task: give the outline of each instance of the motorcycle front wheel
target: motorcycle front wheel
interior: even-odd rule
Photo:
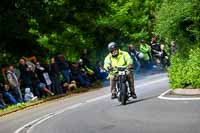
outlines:
[[[121,95],[120,93],[121,96],[120,97],[122,105],[126,105],[127,97],[127,89],[125,84],[123,83],[121,87],[122,87],[121,90]]]

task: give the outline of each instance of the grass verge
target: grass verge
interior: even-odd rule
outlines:
[[[0,110],[0,117],[1,117],[8,114],[22,110],[27,108],[32,107],[36,105],[57,99],[65,97],[68,98],[66,97],[71,97],[75,95],[80,94],[87,92],[96,90],[102,87],[102,83],[99,81],[95,82],[92,86],[93,87],[87,88],[77,88],[77,89],[70,92],[68,92],[65,94],[57,95],[43,98],[33,101],[24,103],[20,103],[15,105],[9,105],[7,108]]]

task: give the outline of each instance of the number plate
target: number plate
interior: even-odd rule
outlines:
[[[119,70],[118,75],[125,75],[125,71],[120,71]]]

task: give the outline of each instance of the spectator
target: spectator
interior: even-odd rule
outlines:
[[[32,66],[28,66],[28,68],[29,76],[32,82],[32,86],[34,89],[34,93],[37,97],[41,97],[41,96],[43,93],[51,95],[54,95],[54,93],[53,93],[47,88],[45,84],[40,81],[38,76],[35,72],[35,70],[34,72]]]
[[[135,71],[135,74],[139,73],[140,68],[141,66],[140,62],[140,58],[138,57],[141,57],[141,60],[144,56],[144,54],[137,51],[136,50],[135,48],[131,43],[128,47],[129,51],[128,52],[131,57],[133,60],[134,67]],[[142,56],[138,56],[141,54],[142,54]]]
[[[24,100],[25,102],[32,101],[37,99],[37,96],[33,96],[35,95],[32,93],[30,88],[25,88],[25,93]]]
[[[35,71],[39,78],[39,79],[41,82],[46,84],[49,90],[50,89],[51,91],[51,87],[52,81],[50,79],[48,72],[43,66],[41,66],[39,62],[36,62],[36,64]]]
[[[6,76],[8,81],[11,88],[12,89],[13,89],[16,95],[18,102],[23,102],[23,100],[22,93],[20,88],[20,84],[14,71],[14,66],[12,65],[10,65],[6,73]]]
[[[85,76],[85,77],[89,79],[87,80],[95,81],[96,79],[95,74],[93,70],[89,68],[84,64],[82,59],[79,59],[79,66],[82,72],[83,76]]]
[[[7,105],[6,104],[3,98],[3,95],[0,91],[0,109],[2,109],[6,108]]]
[[[177,49],[177,46],[175,41],[171,41],[170,54],[170,56],[174,54]]]
[[[88,67],[92,67],[89,59],[88,49],[86,48],[84,48],[80,56],[80,59],[82,59],[84,65]]]
[[[23,58],[22,57],[19,61],[19,65],[20,75],[21,87],[26,88],[30,88],[31,86],[31,81],[28,75],[29,75],[28,72],[28,65],[26,64],[26,60]]]
[[[18,103],[16,99],[14,97],[9,91],[9,86],[7,85],[2,84],[4,83],[0,83],[0,93],[3,94],[3,97],[8,100],[11,104],[17,104]]]
[[[83,74],[79,65],[79,63],[75,62],[74,63],[73,62],[71,66],[72,80],[78,81],[76,82],[80,83],[78,84],[85,87],[89,87],[90,85],[90,83],[88,79],[84,74],[84,72]]]
[[[150,69],[151,69],[151,55],[150,50],[151,52],[151,47],[147,44],[146,44],[144,40],[141,40],[140,42],[140,46],[139,51],[143,54],[143,58],[141,58],[141,62],[144,66],[145,68]]]
[[[165,50],[165,45],[163,44],[160,45],[161,51],[161,60],[160,58],[162,66],[164,67],[168,67],[170,64],[168,55]]]
[[[64,78],[64,82],[70,83],[70,73],[69,64],[66,60],[63,54],[59,54],[56,58],[55,60],[58,66],[59,70],[62,74]]]
[[[56,94],[62,94],[63,93],[61,85],[61,81],[60,76],[59,68],[56,62],[55,63],[55,59],[53,56],[51,59],[51,64],[49,66],[49,72],[52,83],[52,91]]]
[[[156,65],[159,65],[161,63],[160,59],[162,55],[161,56],[162,52],[161,54],[160,44],[158,43],[157,42],[157,41],[155,37],[153,37],[151,43],[151,52]]]
[[[95,74],[98,79],[102,80],[106,80],[107,76],[108,76],[108,72],[103,68],[103,64],[99,61],[97,61],[95,68]]]

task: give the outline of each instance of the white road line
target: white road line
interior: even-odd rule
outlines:
[[[14,133],[18,133],[24,129],[30,126],[40,120],[44,119],[44,118],[49,116],[49,114],[45,115],[30,122],[26,124],[14,132]]]
[[[63,109],[56,112],[55,115],[57,115],[69,110],[71,110],[79,107],[83,105],[85,103],[79,103],[75,104],[66,108]]]
[[[23,126],[15,131],[14,133],[19,133],[23,130],[28,127],[30,127],[27,131],[26,133],[31,133],[34,127],[35,127],[40,124],[49,119],[66,111],[74,109],[79,107],[88,103],[94,102],[108,97],[110,96],[110,93],[108,94],[94,98],[87,100],[86,101],[82,103],[78,103],[63,109],[58,111],[57,112],[48,114],[43,116],[28,123]],[[162,78],[158,80],[150,81],[152,82],[147,82],[146,84],[138,85],[135,87],[138,88],[151,85],[152,84],[153,84],[166,80],[168,80],[168,78],[164,77],[166,78]]]
[[[109,94],[97,97],[98,98],[94,98],[86,101],[86,103],[90,103],[93,102],[106,98],[110,96],[110,92]]]
[[[26,132],[27,133],[32,133],[32,132],[35,126],[36,127],[38,125],[51,118],[56,115],[51,115],[41,120],[34,124],[32,124],[34,125],[29,128],[28,129]]]
[[[164,96],[172,90],[168,90],[164,92],[159,96],[158,97],[159,99],[168,100],[173,100],[180,101],[193,100],[200,100],[200,98],[197,97],[193,98],[183,98],[169,97]]]

